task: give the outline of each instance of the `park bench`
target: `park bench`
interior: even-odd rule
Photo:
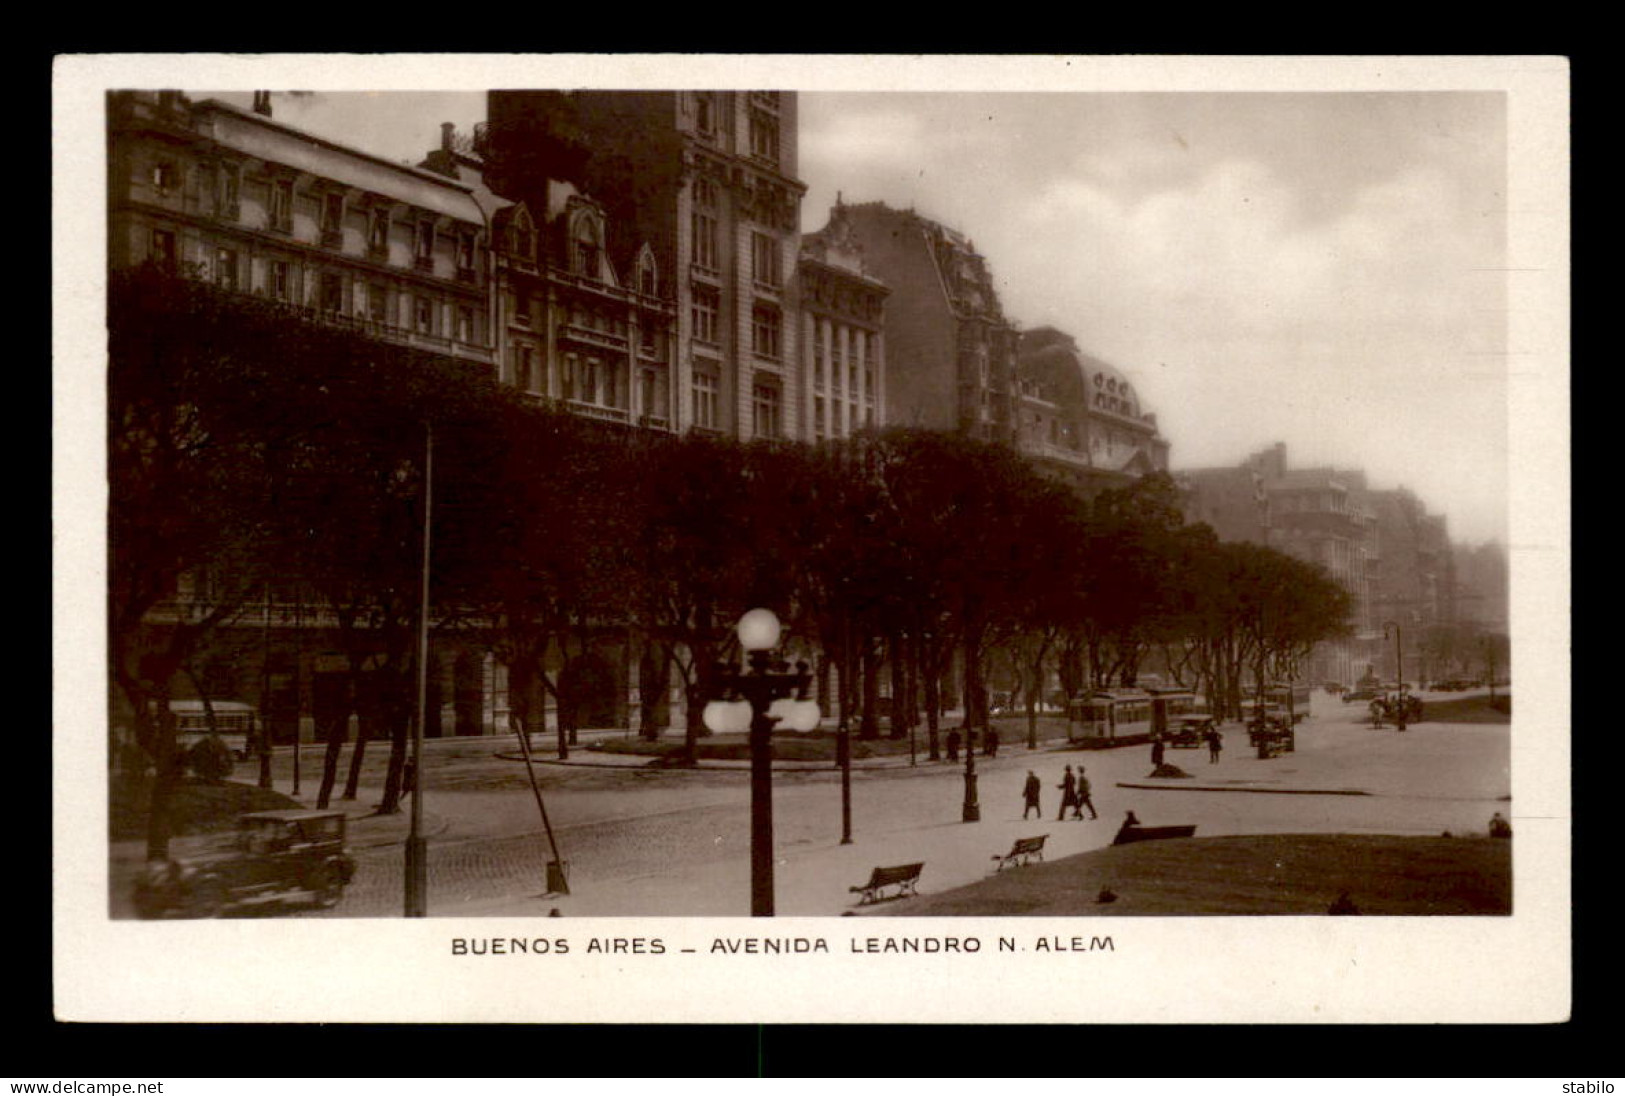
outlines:
[[[1016,839],[1008,853],[1000,855],[996,854],[991,858],[998,862],[997,871],[1002,871],[1004,867],[1012,865],[1023,866],[1032,859],[1043,860],[1043,850],[1048,834],[1032,837]]]
[[[1152,840],[1193,837],[1196,825],[1185,825],[1150,827],[1138,825],[1126,825],[1120,828],[1113,842],[1114,846]]]
[[[875,903],[883,899],[883,890],[889,887],[898,888],[893,898],[915,896],[917,881],[923,869],[923,862],[905,865],[874,868],[868,882],[861,886],[850,887],[848,891],[861,894],[859,905]]]

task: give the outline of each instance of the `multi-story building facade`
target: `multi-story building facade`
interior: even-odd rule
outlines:
[[[663,430],[673,428],[675,335],[675,309],[669,273],[662,268],[649,241],[637,241],[620,266],[605,244],[612,232],[604,206],[572,183],[540,172],[512,185],[524,197],[514,200],[492,191],[475,138],[459,136],[450,123],[442,125],[441,145],[427,155],[421,166],[467,185],[491,221],[489,265],[495,350],[500,379],[523,392],[591,419]]]
[[[861,248],[853,237],[843,207],[837,206],[824,230],[804,236],[798,266],[803,382],[800,396],[806,439],[816,442],[851,437],[856,431],[882,424],[886,421],[885,307],[889,289],[866,271]]]
[[[444,356],[449,363],[497,369],[489,255],[490,216],[470,187],[436,173],[392,162],[276,122],[264,96],[254,111],[165,91],[121,91],[108,97],[108,261],[112,271],[148,264],[178,276],[206,281],[231,294],[277,302],[305,321],[355,330],[377,340]],[[303,590],[269,590],[260,614],[247,614],[239,626],[224,628],[199,672],[216,699],[252,699],[279,743],[325,737],[354,718],[344,656],[327,612]],[[492,660],[469,648],[442,644],[429,680],[429,733],[481,734],[491,723]],[[153,626],[205,611],[213,589],[209,574],[190,574],[150,618]]]
[[[469,188],[434,174],[368,155],[215,100],[193,101],[179,92],[115,92],[109,99],[109,263],[114,270],[144,263],[300,309],[311,320],[358,329],[380,339],[494,366],[488,272],[484,263],[489,224]]]
[[[578,93],[495,91],[488,95],[488,121],[480,144],[495,169],[494,186],[507,196],[540,206],[532,190],[543,175],[575,184],[598,203],[607,220],[601,247],[616,270],[634,270],[644,247],[655,270],[664,273],[677,322],[668,422],[673,429],[713,431],[748,439],[792,439],[810,436],[799,394],[804,391],[795,279],[799,246],[799,206],[806,188],[797,178],[795,94],[771,91],[595,92]]]
[[[886,375],[882,398],[887,424],[952,431],[1006,444],[1015,443],[1019,392],[1016,369],[1018,329],[1004,314],[986,261],[963,234],[917,214],[875,203],[839,204],[831,217],[841,219],[862,251],[868,271],[892,291],[887,301],[885,327]]]
[[[1086,499],[1108,488],[1122,487],[1148,473],[1168,471],[1169,444],[1158,432],[1156,416],[1142,407],[1135,389],[1118,369],[1081,352],[1073,338],[1052,327],[1041,327],[1021,333],[1018,366],[1020,386],[1016,444],[1044,472],[1071,485]]]
[[[1374,517],[1376,543],[1372,571],[1373,623],[1386,631],[1391,640],[1377,664],[1385,679],[1400,672],[1397,662],[1403,652],[1405,680],[1420,683],[1426,669],[1421,659],[1421,639],[1428,628],[1437,625],[1450,626],[1456,623],[1455,563],[1444,516],[1428,513],[1425,504],[1406,488],[1365,491],[1364,502]]]

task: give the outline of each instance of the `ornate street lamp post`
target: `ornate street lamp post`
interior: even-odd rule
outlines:
[[[1395,640],[1396,658],[1396,674],[1397,690],[1393,705],[1396,728],[1400,733],[1407,730],[1407,697],[1403,663],[1402,631],[1398,622],[1384,622],[1384,630],[1385,638],[1391,628]]]
[[[816,728],[821,717],[817,704],[806,697],[812,678],[805,660],[789,671],[789,661],[771,654],[780,641],[781,627],[777,617],[767,609],[753,609],[742,616],[735,630],[748,663],[742,673],[725,664],[717,665],[712,686],[717,696],[704,707],[704,724],[715,733],[737,732],[748,728],[751,766],[751,916],[774,916],[773,837],[771,770],[772,755],[771,732],[781,721],[788,729],[805,731]]]
[[[962,806],[962,822],[978,822],[980,818],[975,765],[975,736],[968,724],[965,737],[966,753],[966,765],[964,777],[964,800]]]
[[[422,752],[427,703],[427,670],[429,647],[429,629],[433,455],[432,429],[426,422],[423,486],[423,503],[422,558],[416,666],[416,712],[413,722],[409,765],[410,773],[408,790],[411,796],[409,832],[405,845],[404,915],[409,918],[427,917],[427,846],[423,834],[422,805],[425,782],[422,763]]]
[[[852,844],[851,811],[851,741],[850,726],[844,717],[839,723],[837,740],[838,762],[841,773],[842,801],[842,830],[841,845]]]

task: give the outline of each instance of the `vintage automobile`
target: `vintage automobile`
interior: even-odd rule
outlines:
[[[236,834],[196,854],[149,863],[146,874],[137,882],[134,902],[143,917],[210,918],[236,907],[293,900],[328,908],[338,904],[344,887],[353,877],[357,865],[345,846],[345,814],[337,811],[290,809],[242,814]]]
[[[1213,715],[1202,713],[1187,713],[1170,717],[1167,744],[1175,748],[1196,748],[1205,744],[1207,734],[1216,725]]]

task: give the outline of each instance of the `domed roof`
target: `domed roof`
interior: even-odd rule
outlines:
[[[1138,392],[1120,369],[1080,351],[1073,338],[1051,327],[1039,327],[1023,332],[1021,351],[1021,370],[1065,403],[1080,399],[1084,408],[1092,412],[1117,414],[1137,418],[1142,417]]]
[[[1125,376],[1113,366],[1081,354],[1078,363],[1087,378],[1086,388],[1088,403],[1091,410],[1112,412],[1140,418],[1139,396]]]

